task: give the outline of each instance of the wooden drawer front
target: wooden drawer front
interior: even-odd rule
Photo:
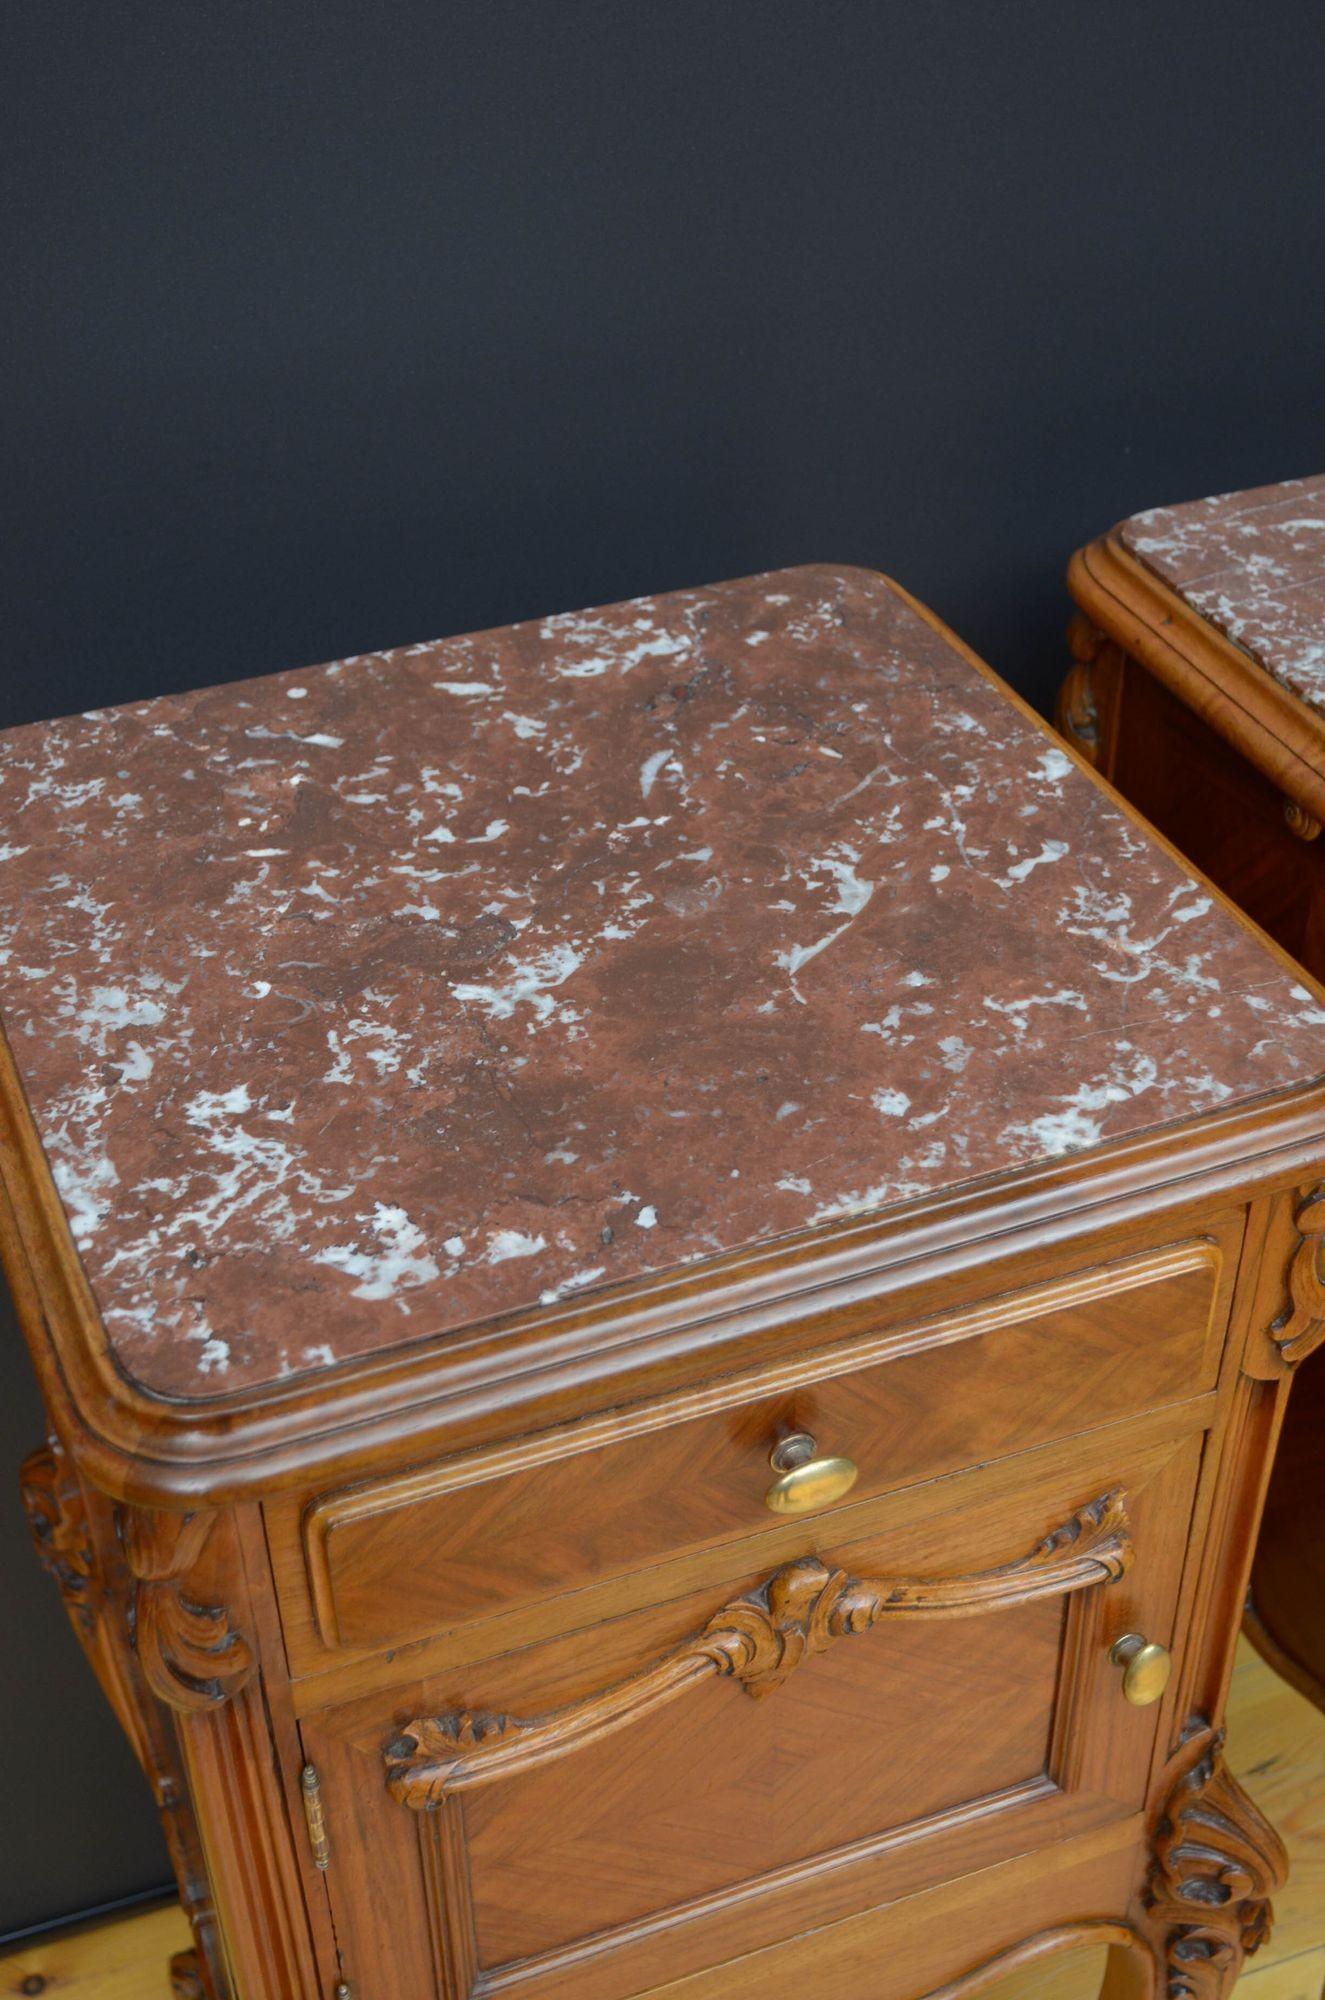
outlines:
[[[1202,1238],[1018,1294],[916,1329],[878,1337],[803,1364],[804,1380],[787,1368],[760,1394],[741,1382],[683,1402],[619,1415],[375,1485],[326,1496],[309,1508],[302,1529],[315,1630],[298,1600],[286,1607],[294,1670],[303,1671],[323,1648],[375,1649],[435,1633],[774,1525],[765,1503],[771,1446],[785,1429],[810,1431],[825,1451],[847,1453],[861,1468],[849,1505],[904,1484],[1083,1430],[1211,1386],[1228,1302],[1219,1242]],[[305,1564],[280,1565],[300,1595]]]
[[[1108,1647],[1132,1628],[1170,1644],[1201,1442],[1191,1433],[1138,1446],[1052,1447],[1024,1490],[778,1567],[519,1653],[488,1659],[305,1720],[305,1746],[320,1770],[334,1855],[338,1823],[351,1830],[357,1865],[327,1877],[349,1978],[361,2000],[462,2000],[500,1987],[539,2000],[618,2000],[1039,1847],[1122,1823],[1143,1804],[1161,1707],[1128,1707]]]

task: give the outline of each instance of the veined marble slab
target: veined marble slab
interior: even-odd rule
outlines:
[[[1122,524],[1119,533],[1124,545],[1201,615],[1244,650],[1276,680],[1315,709],[1325,712],[1325,474],[1142,513]]]
[[[1325,1012],[1178,866],[1152,845],[1043,732],[871,572],[806,567],[18,729],[0,737],[0,1005],[27,1093],[119,1365],[151,1391],[183,1399],[243,1389],[1078,1151],[1325,1073]]]

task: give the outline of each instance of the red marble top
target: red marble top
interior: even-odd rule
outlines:
[[[1283,685],[1313,708],[1325,712],[1325,474],[1141,513],[1120,526],[1121,541],[1183,599]]]
[[[1325,1073],[1325,1012],[1062,753],[875,574],[810,567],[18,729],[0,737],[0,1004],[53,1172],[119,1364],[144,1387],[184,1399],[254,1386],[1083,1148]]]

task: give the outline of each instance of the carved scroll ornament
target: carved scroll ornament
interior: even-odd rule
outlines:
[[[150,1513],[125,1508],[120,1514],[120,1534],[127,1562],[136,1582],[132,1612],[133,1641],[145,1677],[157,1697],[175,1707],[191,1711],[215,1706],[237,1693],[253,1672],[254,1658],[246,1639],[231,1626],[225,1605],[202,1601],[194,1595],[194,1575],[217,1523],[216,1513],[206,1510],[189,1514]]]
[[[866,1631],[885,1616],[965,1616],[1116,1581],[1128,1571],[1133,1554],[1123,1494],[1115,1491],[1085,1506],[1019,1559],[993,1569],[950,1578],[888,1577],[858,1579],[809,1557],[778,1569],[759,1590],[722,1606],[698,1633],[648,1670],[608,1690],[537,1718],[463,1711],[413,1720],[385,1747],[389,1789],[397,1801],[414,1810],[432,1809],[456,1793],[556,1759],[601,1738],[677,1697],[687,1688],[714,1675],[731,1677],[756,1699],[778,1689],[796,1668],[843,1636]]]
[[[21,1470],[21,1497],[39,1559],[58,1585],[68,1613],[84,1637],[91,1633],[96,1613],[98,1582],[95,1554],[81,1491],[59,1440],[52,1436],[47,1445],[29,1455]]]
[[[1055,725],[1062,736],[1093,765],[1098,766],[1101,759],[1101,734],[1093,681],[1092,669],[1105,637],[1079,614],[1069,626],[1069,642],[1075,661],[1063,680],[1055,708]]]
[[[1146,1894],[1147,1907],[1161,1930],[1169,2000],[1220,2000],[1236,1978],[1245,1958],[1269,1939],[1273,1914],[1270,1899],[1284,1884],[1288,1858],[1277,1833],[1227,1771],[1222,1756],[1224,1736],[1199,1715],[1187,1724],[1173,1782],[1154,1840],[1154,1857]]]
[[[198,1954],[195,1950],[187,1950],[173,1955],[170,1961],[169,1970],[173,2000],[210,2000]]]
[[[1294,1367],[1311,1354],[1325,1337],[1325,1282],[1321,1269],[1322,1238],[1325,1234],[1325,1186],[1318,1186],[1299,1204],[1294,1217],[1300,1240],[1288,1269],[1289,1306],[1271,1328],[1271,1338],[1287,1366]]]

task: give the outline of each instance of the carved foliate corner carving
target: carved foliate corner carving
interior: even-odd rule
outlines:
[[[1283,817],[1288,830],[1303,842],[1309,842],[1319,837],[1322,829],[1320,821],[1297,801],[1285,795],[1283,799]]]
[[[1074,663],[1063,680],[1055,710],[1055,727],[1092,766],[1098,766],[1102,752],[1100,724],[1092,670],[1105,636],[1078,614],[1070,623],[1068,636]]]
[[[204,1979],[198,1954],[192,1949],[173,1955],[168,1966],[173,2000],[209,2000],[208,1990],[204,1983]]]
[[[1288,1858],[1277,1833],[1229,1773],[1222,1758],[1224,1736],[1200,1716],[1194,1716],[1184,1732],[1168,1796],[1156,1830],[1145,1902],[1159,1935],[1166,1972],[1168,2000],[1221,2000],[1236,1978],[1244,1959],[1269,1939],[1272,1920],[1271,1897],[1284,1885]]]
[[[866,1631],[886,1616],[964,1616],[1112,1582],[1125,1575],[1133,1556],[1124,1495],[1115,1491],[1089,1503],[1017,1560],[988,1570],[938,1578],[895,1576],[859,1579],[810,1557],[779,1568],[759,1590],[722,1606],[695,1635],[653,1667],[590,1698],[535,1718],[465,1711],[413,1720],[385,1748],[389,1790],[399,1802],[415,1810],[432,1810],[460,1791],[553,1760],[619,1729],[709,1676],[733,1677],[751,1697],[762,1698],[781,1686],[798,1667],[842,1637]]]
[[[232,1698],[248,1680],[256,1662],[247,1640],[232,1626],[225,1604],[209,1601],[198,1575],[219,1517],[211,1509],[187,1514],[152,1513],[127,1508],[120,1511],[119,1528],[127,1564],[135,1580],[131,1617],[134,1644],[146,1681],[160,1699],[181,1710],[204,1710]]]
[[[81,1491],[59,1440],[53,1435],[45,1446],[29,1455],[20,1474],[21,1497],[39,1559],[58,1585],[68,1613],[84,1636],[90,1637],[98,1610],[99,1584],[95,1553]]]
[[[1325,1340],[1325,1282],[1321,1268],[1322,1239],[1325,1235],[1325,1185],[1315,1187],[1298,1206],[1294,1218],[1300,1239],[1288,1266],[1289,1304],[1270,1329],[1270,1337],[1285,1365],[1293,1369]]]

